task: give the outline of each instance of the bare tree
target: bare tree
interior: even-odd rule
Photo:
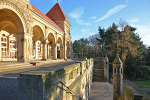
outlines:
[[[125,26],[129,24],[124,20],[121,18],[120,17],[119,25],[118,25],[122,32],[123,31],[124,31]]]

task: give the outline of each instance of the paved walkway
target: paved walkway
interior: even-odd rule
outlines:
[[[142,96],[143,94],[143,99],[150,99],[150,95],[146,93],[146,91],[150,91],[150,88],[141,88],[139,87],[131,81],[129,80],[124,80],[123,82],[124,88],[126,86],[130,86],[137,90]]]
[[[92,85],[89,97],[89,100],[113,100],[113,90],[112,85],[106,82],[93,82]]]
[[[113,100],[113,86],[110,84],[106,82],[93,82],[92,85],[90,93],[89,100]],[[150,91],[150,88],[141,88],[139,87],[131,81],[129,80],[124,80],[123,83],[123,87],[128,86],[130,86],[137,90],[142,96],[143,94],[143,99],[145,99],[150,100],[150,95],[146,93],[146,91]]]
[[[39,67],[30,68],[26,69],[16,70],[3,73],[0,73],[0,100],[17,100],[17,93],[18,87],[17,78],[18,78],[20,73],[33,70],[36,70],[48,68],[50,67],[51,68],[59,68],[64,67],[68,65],[74,64],[76,62],[71,61],[69,62],[65,62],[55,63],[43,65]]]

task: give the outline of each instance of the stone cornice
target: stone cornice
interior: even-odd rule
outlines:
[[[55,28],[56,29],[60,31],[57,33],[63,33],[64,35],[64,32],[60,29],[58,28],[46,19],[37,12],[34,10],[33,12],[45,21]],[[49,26],[48,24],[47,26]],[[45,23],[44,22],[44,24],[45,24]]]

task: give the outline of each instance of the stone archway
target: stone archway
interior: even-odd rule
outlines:
[[[21,41],[20,35],[22,35],[21,33],[25,32],[24,31],[23,23],[20,18],[14,11],[7,9],[0,9],[0,48],[1,46],[0,51],[0,61],[16,60],[20,58],[23,58],[23,52],[22,54],[23,47],[21,43],[18,43],[18,41]]]
[[[33,59],[43,59],[43,47],[44,37],[44,33],[41,27],[37,25],[36,25],[34,26],[33,27],[33,39],[32,37],[33,43],[33,49],[32,54],[33,52],[32,56],[33,54]]]
[[[57,47],[60,49],[56,49],[59,51],[57,52],[58,54],[57,53],[58,58],[63,59],[63,46],[62,39],[59,37],[57,41],[57,42],[59,46]]]
[[[53,33],[49,32],[51,33],[49,33],[47,38],[49,43],[48,43],[47,47],[48,45],[47,54],[47,58],[50,59],[57,59],[57,45],[55,41],[55,37]]]

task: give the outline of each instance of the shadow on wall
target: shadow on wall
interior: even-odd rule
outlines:
[[[63,91],[63,87],[65,89],[63,85],[62,84],[58,84],[58,85],[57,87],[57,82],[60,81],[64,83],[65,84],[66,84],[65,81],[66,77],[65,73],[67,72],[63,69],[59,69],[61,70],[58,70],[54,72],[47,75],[47,78],[43,79],[43,84],[44,86],[43,91],[44,89],[43,93],[44,91],[44,96],[45,100],[66,100],[65,97],[66,99],[66,94],[64,90]],[[62,88],[59,88],[60,87]]]

